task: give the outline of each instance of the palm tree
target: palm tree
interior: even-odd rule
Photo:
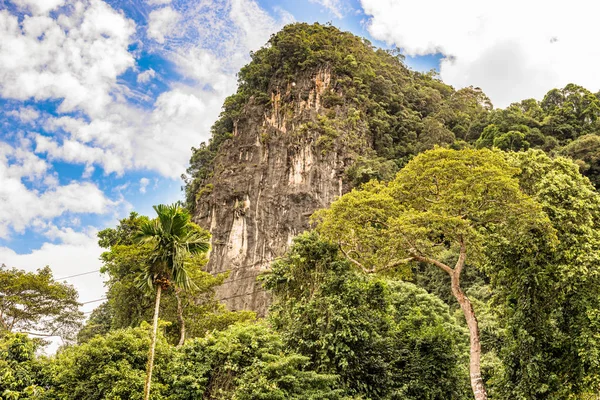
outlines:
[[[146,222],[141,227],[135,239],[140,243],[150,243],[154,245],[151,259],[144,271],[143,278],[143,284],[155,290],[156,296],[152,333],[147,368],[147,373],[144,391],[144,399],[149,400],[152,373],[154,360],[161,292],[171,286],[177,289],[176,293],[178,297],[180,290],[188,289],[191,285],[187,269],[189,260],[192,256],[209,251],[209,234],[193,223],[188,212],[177,203],[172,205],[158,205],[153,207],[157,214],[157,218]],[[181,326],[181,335],[185,336],[185,327],[180,306],[178,308]]]

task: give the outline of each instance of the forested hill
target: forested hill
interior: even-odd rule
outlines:
[[[252,54],[252,61],[239,71],[239,90],[225,101],[221,116],[212,128],[213,139],[193,150],[186,182],[187,207],[194,213],[194,221],[212,233],[212,255],[206,270],[214,273],[232,270],[231,275],[217,291],[232,309],[250,309],[265,314],[269,300],[253,277],[286,251],[293,237],[309,228],[308,217],[316,210],[328,206],[336,197],[372,179],[389,180],[416,154],[440,146],[454,149],[477,148],[497,148],[508,151],[540,149],[549,154],[571,156],[596,186],[600,185],[598,159],[600,152],[599,121],[600,101],[597,95],[575,85],[552,90],[540,101],[528,99],[504,109],[494,109],[490,101],[480,89],[471,87],[456,90],[440,81],[436,74],[411,71],[404,65],[401,53],[374,48],[367,40],[327,25],[292,24],[274,35],[264,47]]]
[[[572,157],[597,187],[600,183],[598,160],[600,156],[600,95],[575,84],[550,90],[542,99],[525,99],[504,109],[495,109],[487,96],[478,88],[469,87],[457,90],[443,83],[434,71],[422,73],[409,70],[403,63],[403,56],[398,52],[379,49],[366,40],[332,26],[300,24],[293,24],[274,35],[266,46],[252,54],[252,61],[239,72],[239,87],[237,93],[226,99],[220,119],[212,126],[212,140],[193,149],[186,187],[188,206],[194,209],[199,188],[214,171],[213,161],[221,144],[232,137],[234,125],[240,118],[249,101],[269,106],[273,92],[323,68],[331,70],[333,79],[323,96],[323,106],[328,109],[321,124],[326,126],[337,119],[336,109],[349,106],[356,110],[355,116],[366,126],[371,147],[375,150],[365,162],[369,167],[359,168],[349,178],[367,180],[382,160],[393,160],[400,168],[412,155],[440,144],[460,149],[468,144],[477,147],[493,147],[515,151],[532,148]],[[300,93],[286,92],[286,101],[295,101]]]

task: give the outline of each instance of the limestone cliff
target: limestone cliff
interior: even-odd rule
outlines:
[[[398,52],[378,49],[365,40],[327,25],[291,24],[272,37],[268,44],[252,55],[252,61],[240,70],[238,91],[225,101],[222,114],[213,126],[211,141],[194,148],[186,181],[187,207],[194,212],[194,220],[212,232],[212,251],[207,269],[211,272],[231,271],[228,281],[217,292],[231,309],[251,309],[263,314],[269,301],[254,278],[273,260],[285,252],[294,236],[308,228],[309,216],[317,209],[325,207],[351,187],[374,178],[387,180],[416,153],[437,145],[464,146],[464,142],[455,140],[478,137],[484,125],[478,122],[487,110],[489,101],[479,89],[467,88],[457,91],[438,80],[434,74],[413,72],[405,66]]]
[[[251,309],[263,314],[266,310],[268,300],[255,277],[269,267],[269,263],[275,258],[284,254],[294,236],[308,228],[308,217],[316,210],[327,206],[337,197],[347,190],[343,177],[346,167],[361,150],[367,148],[364,131],[359,122],[352,127],[343,126],[327,127],[328,131],[324,132],[324,116],[332,110],[323,106],[323,95],[331,90],[331,70],[322,68],[282,87],[273,88],[269,104],[265,106],[249,101],[234,124],[233,137],[222,145],[214,162],[214,174],[208,181],[196,205],[195,221],[212,233],[212,248],[207,269],[211,273],[231,271],[229,277],[216,295],[232,309]],[[346,119],[348,110],[338,107],[335,113],[340,120]],[[344,140],[352,134],[352,141]]]

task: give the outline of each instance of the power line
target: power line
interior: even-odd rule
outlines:
[[[58,278],[55,279],[57,280],[62,280],[75,277],[86,275],[98,272],[100,272],[99,268],[98,270],[95,270],[82,273],[77,274],[64,277]]]
[[[98,270],[94,270],[81,273],[67,276],[58,278],[55,279],[57,280],[62,280],[86,275],[94,273],[100,272],[100,269],[96,269]],[[249,268],[245,267],[238,267],[240,268],[235,268],[227,270],[211,272],[206,272],[209,274],[213,276],[230,272],[241,270],[246,270]],[[258,271],[258,273],[253,276],[257,276],[265,272],[266,271]],[[235,280],[231,280],[230,282],[234,281]],[[247,278],[242,278],[245,279]]]
[[[79,304],[83,305],[97,302],[105,300],[107,300],[107,298],[105,297],[98,299],[85,302]]]

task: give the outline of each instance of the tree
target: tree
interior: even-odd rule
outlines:
[[[144,386],[147,357],[150,341],[148,334],[149,325],[145,323],[142,327],[114,330],[103,336],[97,336],[80,345],[67,347],[45,362],[43,371],[47,381],[44,385],[48,387],[47,399],[82,400],[126,399],[141,400]],[[168,394],[168,386],[171,374],[168,368],[174,349],[168,345],[163,335],[159,334],[155,344],[158,360],[154,369],[155,377],[152,396],[153,400],[167,399]]]
[[[51,269],[47,266],[34,272],[27,272],[15,268],[9,269],[3,264],[0,268],[0,331],[19,332],[42,336],[60,336],[66,340],[71,340],[81,325],[83,314],[79,311],[78,294],[74,287],[65,283],[56,282],[53,278]]]
[[[92,311],[87,321],[77,335],[77,342],[80,344],[88,341],[98,335],[103,335],[108,333],[112,328],[111,324],[113,319],[112,310],[108,302],[104,302]]]
[[[358,273],[339,251],[337,245],[322,239],[313,231],[296,237],[291,248],[286,255],[272,264],[271,272],[262,277],[265,286],[273,295],[273,302],[269,314],[270,323],[282,337],[287,347],[309,358],[315,370],[340,376],[340,384],[350,395],[374,399],[401,399],[463,400],[468,398],[467,344],[468,340],[466,329],[460,325],[441,300],[410,283],[389,281],[383,278]]]
[[[152,243],[152,256],[144,271],[143,281],[150,287],[155,289],[156,293],[152,333],[148,361],[146,382],[144,388],[144,399],[149,400],[151,380],[154,358],[161,295],[161,291],[172,285],[176,288],[186,289],[190,287],[188,272],[191,257],[202,253],[206,253],[209,249],[209,234],[191,222],[189,213],[177,204],[153,206],[158,216],[154,220],[143,223],[136,238],[141,243]],[[178,316],[182,325],[181,333],[183,339],[185,336],[185,328],[181,308],[178,306]]]
[[[308,358],[292,351],[284,345],[281,336],[263,324],[239,324],[231,325],[227,330],[210,334],[203,338],[196,338],[179,347],[175,358],[169,366],[173,376],[170,399],[177,400],[211,399],[262,400],[298,400],[311,399],[336,400],[342,398],[343,391],[338,388],[338,377],[334,375],[318,373],[310,369]]]
[[[81,343],[98,334],[105,334],[112,330],[139,326],[143,321],[151,322],[153,317],[155,294],[143,287],[139,287],[139,276],[143,275],[145,266],[151,263],[153,255],[153,245],[149,243],[142,244],[136,243],[134,239],[142,224],[146,223],[150,219],[132,212],[129,217],[122,219],[116,227],[103,230],[98,234],[100,246],[107,250],[100,256],[103,262],[102,271],[108,278],[106,283],[107,291],[107,301],[93,312],[78,337]],[[200,254],[189,260],[193,268],[189,268],[188,277],[191,283],[190,288],[176,293],[172,286],[168,291],[162,291],[159,313],[161,320],[171,323],[166,325],[164,334],[169,342],[176,344],[186,338],[201,336],[214,329],[221,330],[238,321],[255,319],[255,314],[249,311],[229,311],[216,299],[215,288],[227,277],[226,273],[213,275],[201,270],[207,261],[206,254]]]
[[[600,136],[596,134],[589,134],[580,137],[568,144],[560,150],[560,153],[573,159],[578,165],[582,174],[588,177],[597,190],[600,189]]]
[[[538,204],[520,190],[516,175],[519,170],[508,165],[501,152],[488,150],[456,150],[435,149],[415,156],[389,185],[374,183],[361,190],[355,190],[333,203],[331,207],[316,214],[315,219],[319,222],[318,229],[325,237],[337,243],[345,256],[366,273],[373,273],[404,266],[410,262],[420,262],[437,267],[450,276],[452,293],[465,316],[470,336],[470,375],[472,389],[476,400],[488,399],[481,373],[481,347],[478,323],[473,305],[461,287],[461,275],[468,259],[471,265],[483,265],[487,262],[486,247],[489,240],[508,240],[535,229],[552,240],[552,232],[547,218]]]
[[[204,337],[188,340],[183,346],[175,347],[169,346],[164,336],[159,333],[156,344],[157,360],[152,388],[152,400],[232,399],[243,400],[283,400],[290,399],[337,400],[342,398],[343,390],[338,388],[338,376],[318,373],[310,369],[308,358],[287,349],[279,335],[264,324],[238,323],[223,331],[212,332]],[[8,363],[13,369],[6,372],[4,368],[4,342],[0,341],[0,371],[11,379],[17,372],[26,371],[16,387],[14,378],[7,381],[12,390],[19,393],[41,391],[41,386],[45,387],[44,399],[85,400],[122,399],[141,400],[145,377],[145,366],[150,340],[148,336],[149,325],[145,323],[140,327],[114,330],[103,336],[97,336],[83,344],[62,349],[58,354],[47,359],[36,360],[31,350],[14,362],[9,354]],[[0,379],[1,389],[5,381]],[[17,354],[24,352],[19,348]]]
[[[508,241],[498,241],[490,246],[494,267],[486,271],[490,279],[497,312],[506,332],[499,355],[504,365],[504,375],[498,378],[502,398],[536,399],[554,399],[577,398],[587,393],[597,392],[600,385],[600,369],[598,363],[600,344],[598,337],[600,326],[600,211],[600,197],[588,180],[579,173],[577,165],[562,157],[551,158],[539,150],[507,154],[508,161],[520,170],[517,176],[522,190],[534,198],[542,207],[554,228],[558,240],[548,242],[544,235],[526,234]]]
[[[18,333],[5,333],[0,336],[0,398],[8,400],[17,399],[23,399],[36,398],[45,391],[40,384],[42,380],[42,364],[35,358],[35,353],[42,343],[39,339],[31,339],[27,335]]]

